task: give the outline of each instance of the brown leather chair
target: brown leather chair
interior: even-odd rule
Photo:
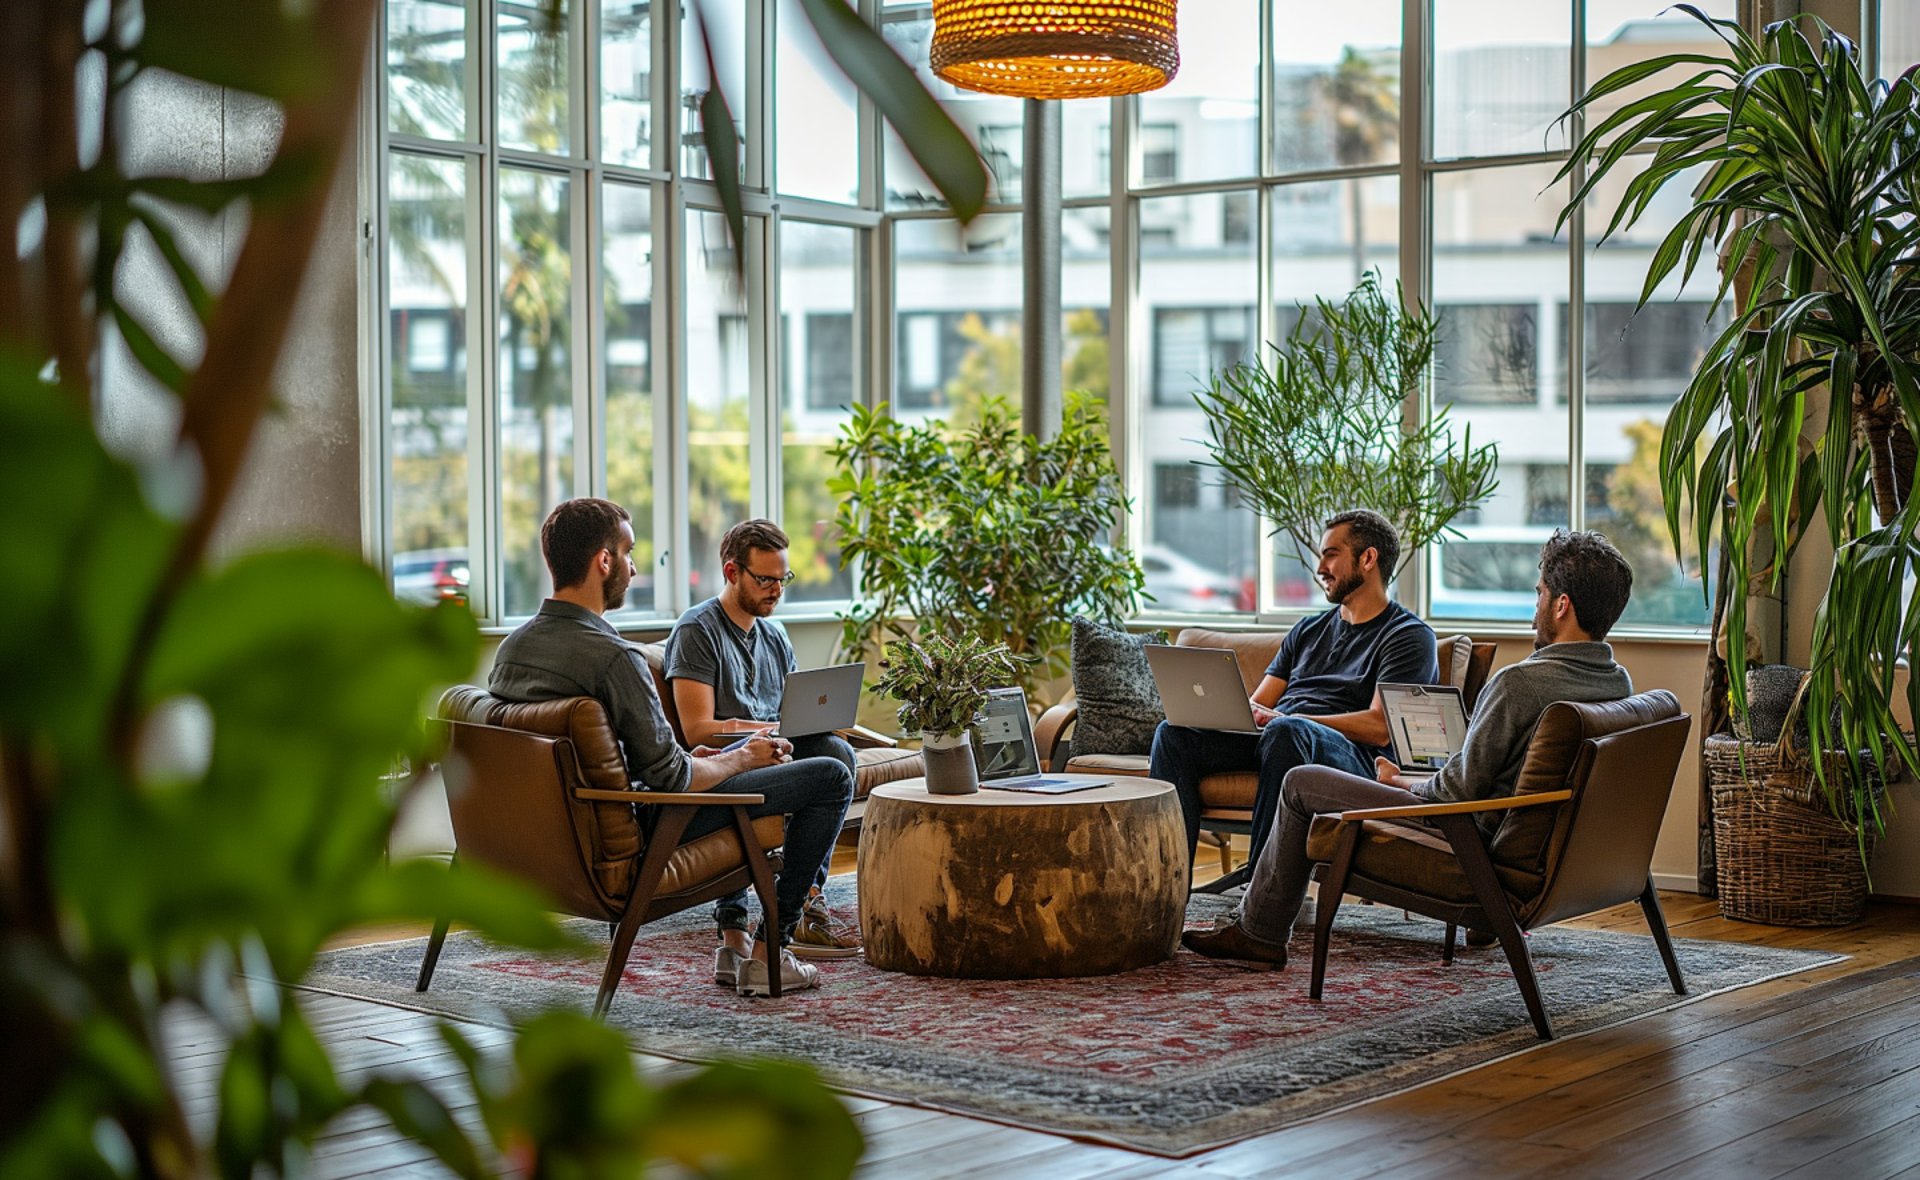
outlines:
[[[1440,919],[1448,924],[1443,959],[1450,964],[1458,926],[1494,931],[1506,954],[1540,1038],[1553,1037],[1523,932],[1637,899],[1677,994],[1686,992],[1650,874],[1651,855],[1692,722],[1671,693],[1659,690],[1608,703],[1555,703],[1544,712],[1529,745],[1514,796],[1496,799],[1364,809],[1314,818],[1307,847],[1320,883],[1310,996],[1321,998],[1331,928],[1344,893]],[[1489,839],[1480,822],[1495,822]]]
[[[749,818],[746,808],[764,800],[758,794],[633,791],[617,739],[598,700],[582,697],[526,704],[512,704],[472,686],[456,686],[443,694],[436,716],[450,731],[443,771],[456,841],[455,863],[480,863],[542,889],[557,911],[612,924],[613,941],[594,1008],[596,1017],[608,1011],[641,924],[751,886],[756,891],[769,929],[778,928],[774,884],[785,827],[785,817]],[[726,807],[732,811],[733,827],[682,843],[680,838],[700,807]],[[449,926],[443,919],[433,930],[415,990],[427,991]],[[772,996],[780,995],[775,938],[764,939]],[[650,837],[635,814],[636,803],[659,808]]]
[[[1211,834],[1218,845],[1223,876],[1195,891],[1220,893],[1246,883],[1252,865],[1232,868],[1229,836],[1250,834],[1258,774],[1252,770],[1220,773],[1204,777],[1199,784],[1202,807],[1200,825],[1203,834]],[[1057,756],[1077,716],[1077,703],[1069,699],[1046,710],[1035,730],[1041,764],[1053,770],[1108,775],[1147,775],[1149,758],[1145,755],[1074,754],[1063,762]],[[1222,632],[1198,627],[1183,629],[1174,640],[1178,646],[1221,648],[1233,651],[1249,695],[1257,688],[1276,655],[1285,633],[1281,631]],[[1492,642],[1476,642],[1464,634],[1438,640],[1440,683],[1459,686],[1469,712],[1490,675],[1497,648]]]

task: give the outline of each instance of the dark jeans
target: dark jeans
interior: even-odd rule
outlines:
[[[831,757],[811,757],[738,774],[715,788],[723,792],[762,794],[765,802],[747,809],[751,816],[787,815],[784,867],[777,876],[775,893],[779,914],[781,944],[789,941],[809,890],[824,874],[853,794],[853,772],[841,762]],[[719,930],[748,930],[747,890],[717,900],[714,914]],[[725,808],[702,809],[688,826],[684,841],[724,829],[731,825],[731,811]]]
[[[1251,824],[1250,861],[1257,861],[1274,824],[1282,783],[1289,771],[1302,766],[1328,766],[1371,778],[1373,754],[1338,732],[1305,716],[1283,715],[1270,721],[1258,736],[1189,728],[1162,722],[1155,733],[1150,760],[1150,776],[1173,784],[1182,806],[1191,866],[1197,844],[1201,807],[1199,780],[1213,773],[1257,770],[1259,778]]]
[[[1284,948],[1303,901],[1313,865],[1305,853],[1313,816],[1356,808],[1408,805],[1423,801],[1411,792],[1364,777],[1324,767],[1301,767],[1286,776],[1279,797],[1276,826],[1258,855],[1241,906],[1240,925],[1254,940]]]
[[[819,757],[832,758],[844,764],[850,774],[857,774],[857,768],[854,750],[847,741],[833,732],[790,739],[793,747],[793,758],[796,762],[805,759]],[[831,852],[821,863],[812,885],[823,888],[827,880],[831,857]]]

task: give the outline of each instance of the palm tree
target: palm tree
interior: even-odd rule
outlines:
[[[1345,46],[1334,69],[1319,80],[1320,97],[1332,122],[1334,160],[1343,167],[1378,162],[1397,141],[1400,113],[1397,74],[1385,70],[1350,46]],[[1362,181],[1349,181],[1349,210],[1353,231],[1354,282],[1358,283],[1366,270]]]

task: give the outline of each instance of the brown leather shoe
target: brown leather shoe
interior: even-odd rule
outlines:
[[[1471,948],[1484,948],[1493,946],[1499,941],[1495,932],[1476,929],[1469,927],[1466,931],[1464,943]]]
[[[1243,965],[1261,970],[1283,969],[1287,960],[1284,948],[1271,947],[1255,940],[1236,924],[1213,930],[1190,930],[1183,933],[1181,939],[1182,945],[1205,957],[1237,961]]]

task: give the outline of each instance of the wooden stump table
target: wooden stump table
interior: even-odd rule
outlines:
[[[1122,778],[1092,789],[1052,796],[988,789],[966,796],[929,796],[921,778],[876,787],[869,798],[858,853],[858,903],[866,960],[878,968],[920,975],[996,979],[1047,978],[1115,974],[1167,960],[1177,948],[1188,890],[1187,859],[1180,806],[1171,785],[1158,779]]]

